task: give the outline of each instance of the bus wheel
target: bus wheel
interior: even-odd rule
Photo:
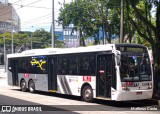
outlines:
[[[29,83],[29,91],[32,93],[36,92],[35,91],[35,85],[33,80],[30,80]]]
[[[88,102],[92,102],[93,100],[93,91],[91,87],[89,86],[85,86],[83,89],[82,93],[82,97],[84,101]]]
[[[24,92],[28,91],[27,90],[26,84],[25,80],[22,80],[20,84],[21,90]]]

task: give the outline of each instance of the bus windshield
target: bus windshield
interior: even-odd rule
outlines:
[[[134,53],[136,54],[130,53],[131,54],[127,53],[122,53],[121,58],[121,64],[120,68],[121,80],[122,82],[131,81],[150,81],[151,79],[151,67],[149,57],[150,56],[146,53],[137,53],[139,54]]]

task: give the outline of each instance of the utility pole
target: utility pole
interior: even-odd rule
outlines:
[[[31,50],[33,48],[32,45],[33,45],[32,42],[32,32],[31,35]]]
[[[64,1],[63,5],[64,4],[65,6],[65,0]]]
[[[33,47],[33,42],[32,35],[32,31],[31,33],[31,50]],[[32,26],[31,26],[32,28],[34,27]]]
[[[5,73],[6,71],[6,47],[5,42],[6,38],[5,37],[5,33],[6,31],[4,29],[4,36],[3,34],[4,44],[4,61]],[[5,21],[5,23],[6,23],[6,22]]]
[[[13,39],[13,33],[14,27],[13,23],[14,25],[13,20],[13,4],[12,7],[12,33],[11,31],[12,35],[12,50],[11,48],[12,52],[13,55],[14,51],[13,46],[14,48]]]
[[[14,27],[13,26],[15,25],[12,25],[12,54],[14,53],[14,49],[13,46],[14,48],[13,39],[13,33]]]
[[[120,26],[120,43],[124,43],[124,34],[123,29],[124,15],[124,0],[121,0],[121,13]]]
[[[53,49],[55,45],[54,34],[54,0],[52,0],[52,47]]]

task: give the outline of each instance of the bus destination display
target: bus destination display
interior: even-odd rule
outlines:
[[[139,53],[145,53],[146,52],[144,48],[134,47],[117,47],[118,50],[122,52],[126,52]]]

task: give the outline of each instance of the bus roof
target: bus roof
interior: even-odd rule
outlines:
[[[136,47],[140,47],[145,48],[147,47],[139,44],[130,44],[122,43],[120,44],[115,44],[115,46],[123,46],[121,47],[125,46],[130,47],[128,46]]]
[[[22,57],[31,56],[48,55],[52,55],[61,54],[78,53],[91,52],[106,51],[112,50],[114,49],[115,51],[115,45],[113,44],[109,44],[105,45],[98,45],[83,47],[66,48],[51,48],[37,49],[27,50],[20,53],[9,54],[8,53],[7,58]]]

